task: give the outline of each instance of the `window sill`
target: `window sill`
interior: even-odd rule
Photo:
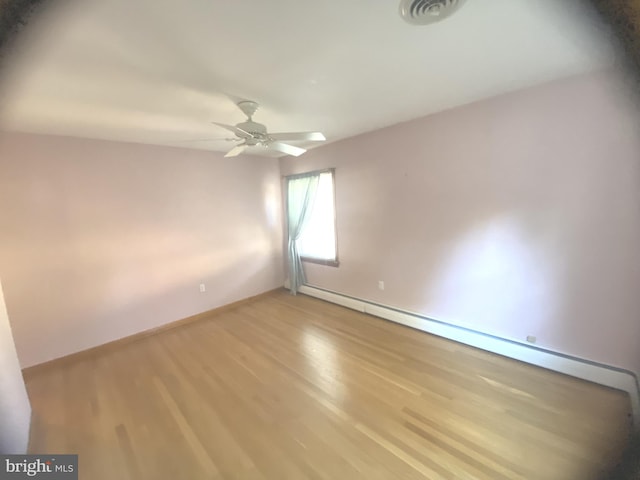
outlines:
[[[322,265],[326,266],[337,267],[339,266],[339,262],[336,258],[336,260],[331,260],[321,259],[306,257],[301,257],[301,261],[309,263],[313,263]]]

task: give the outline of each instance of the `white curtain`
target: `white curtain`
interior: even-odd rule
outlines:
[[[304,284],[306,280],[297,246],[297,241],[304,229],[306,223],[313,208],[320,177],[320,173],[291,177],[287,179],[287,215],[288,237],[288,262],[289,272],[290,292],[295,296],[300,286]]]

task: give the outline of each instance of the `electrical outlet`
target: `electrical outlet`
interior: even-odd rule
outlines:
[[[204,283],[202,283],[201,285],[200,283],[199,289],[201,293],[205,292],[206,291],[206,287]]]
[[[530,335],[526,337],[527,342],[534,343],[536,343],[537,338],[534,336]]]
[[[384,281],[380,280],[379,282],[378,280],[378,286],[379,290],[384,290],[385,288],[385,286]]]

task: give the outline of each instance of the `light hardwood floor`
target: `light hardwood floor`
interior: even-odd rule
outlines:
[[[301,295],[293,297],[282,291],[211,317],[98,355],[34,374],[26,380],[34,412],[31,446],[32,453],[79,453],[80,479],[92,480],[305,479],[474,479],[493,480],[514,479],[587,480],[600,478],[600,472],[615,461],[629,434],[629,400],[626,394],[510,360]]]

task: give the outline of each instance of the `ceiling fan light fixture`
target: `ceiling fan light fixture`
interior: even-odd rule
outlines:
[[[463,5],[466,0],[401,0],[399,9],[401,17],[408,23],[415,25],[427,25],[435,23],[449,17]]]

